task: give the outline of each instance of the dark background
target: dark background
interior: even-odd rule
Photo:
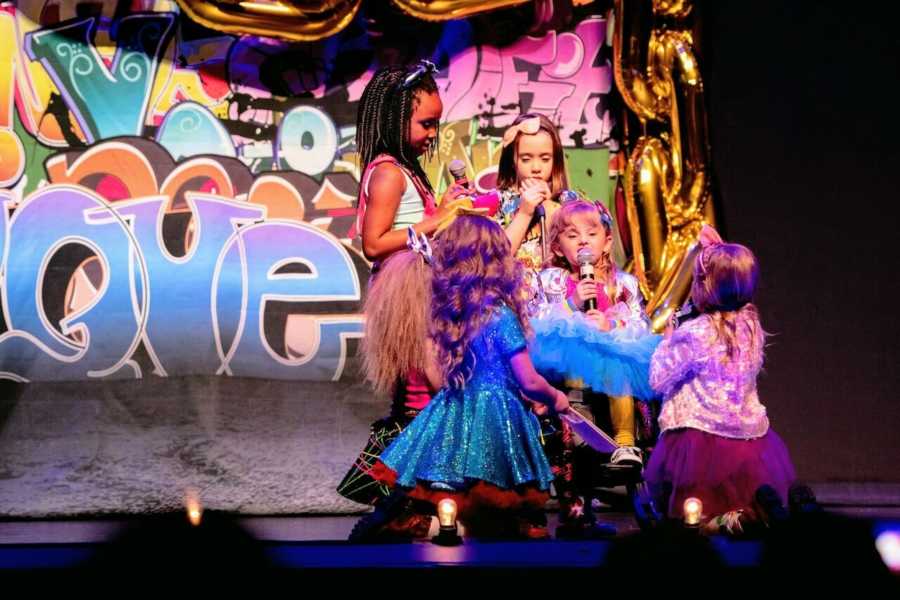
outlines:
[[[811,480],[900,481],[900,404],[898,400],[898,303],[896,178],[900,177],[898,76],[900,72],[899,9],[887,3],[787,2],[746,2],[707,0],[700,3],[703,32],[702,57],[716,197],[726,239],[749,245],[758,256],[763,274],[758,299],[764,326],[772,335],[759,391],[775,429],[787,442],[801,478]]]

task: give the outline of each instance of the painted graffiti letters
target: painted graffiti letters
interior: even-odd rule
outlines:
[[[315,316],[313,352],[289,360],[268,345],[263,325],[267,300],[285,300],[296,303],[312,302],[327,306],[329,302],[361,300],[360,277],[344,246],[327,233],[305,224],[261,220],[266,210],[257,205],[199,193],[186,194],[196,226],[190,252],[176,259],[162,246],[161,231],[168,196],[153,196],[111,204],[83,186],[52,185],[35,192],[16,210],[1,239],[10,248],[4,264],[3,304],[8,331],[0,337],[0,371],[6,378],[60,380],[112,376],[141,376],[141,369],[130,358],[142,340],[159,375],[226,372],[250,376],[329,380],[339,378],[347,358],[346,339],[361,336],[361,317],[336,314]],[[49,322],[38,298],[49,260],[66,242],[86,245],[101,261],[102,281],[91,300],[61,321],[58,328]],[[303,274],[279,274],[278,268],[292,262],[306,266]]]
[[[6,329],[0,333],[0,379],[47,380],[211,374],[319,380],[340,379],[363,331],[362,300],[370,267],[359,251],[354,229],[359,175],[355,134],[359,95],[380,65],[429,54],[442,68],[438,83],[445,107],[439,150],[423,167],[439,192],[447,183],[446,162],[462,157],[482,190],[495,186],[502,131],[524,109],[546,114],[560,127],[572,186],[600,199],[608,197],[607,141],[613,123],[605,102],[611,87],[605,17],[584,16],[569,30],[507,38],[502,47],[485,42],[468,19],[444,23],[436,46],[397,44],[374,38],[365,18],[332,38],[313,43],[292,43],[219,33],[190,22],[172,0],[23,0],[0,5],[0,206],[0,297]]]

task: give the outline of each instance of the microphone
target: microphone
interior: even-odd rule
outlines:
[[[595,257],[590,249],[585,247],[579,250],[577,254],[576,259],[579,265],[579,280],[589,279],[594,280],[594,267]],[[585,310],[593,310],[597,308],[597,303],[596,298],[588,298],[585,303]]]
[[[546,212],[543,203],[536,207],[535,214],[538,218],[540,223],[541,249],[542,255],[542,262],[546,262],[549,257],[549,250],[547,245],[548,241],[547,237],[546,216]]]
[[[675,311],[674,315],[676,326],[681,324],[686,321],[690,320],[699,316],[699,312],[693,304],[692,300],[688,298],[681,308]]]
[[[466,167],[464,161],[457,159],[453,159],[448,166],[448,170],[453,177],[455,182],[468,187],[469,183],[466,176]]]
[[[471,197],[473,208],[478,209],[485,209],[487,212],[487,216],[493,216],[497,211],[501,200],[499,193],[495,190],[482,194],[478,194]],[[455,159],[449,163],[448,168],[449,172],[453,176],[455,183],[468,187],[471,185],[466,176],[466,166],[463,160]]]

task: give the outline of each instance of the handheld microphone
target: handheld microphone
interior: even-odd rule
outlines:
[[[583,248],[578,251],[576,259],[579,265],[579,280],[589,279],[594,280],[594,267],[595,257],[589,248]],[[586,300],[585,305],[585,310],[593,310],[597,308],[597,303],[596,298],[591,298]]]
[[[546,221],[546,212],[543,203],[537,206],[535,210],[535,215],[539,218],[540,226],[542,262],[548,261],[549,255]]]
[[[674,316],[676,326],[681,324],[686,321],[693,319],[700,315],[699,311],[696,308],[690,298],[688,298],[681,308],[675,311]]]
[[[478,209],[486,209],[488,216],[492,216],[497,212],[500,202],[500,194],[495,190],[482,194],[478,194],[471,197],[473,208]],[[449,163],[448,168],[449,172],[453,176],[455,183],[468,187],[471,185],[466,176],[466,166],[463,160],[455,159]]]
[[[468,187],[469,183],[466,176],[466,167],[464,161],[457,159],[453,159],[448,166],[448,170],[453,177],[455,182]]]

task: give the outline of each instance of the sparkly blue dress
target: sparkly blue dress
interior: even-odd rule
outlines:
[[[405,488],[428,486],[463,492],[475,483],[486,482],[507,491],[527,484],[545,491],[554,477],[540,441],[540,431],[537,419],[524,405],[510,365],[510,357],[526,349],[526,340],[515,313],[505,305],[493,308],[494,316],[476,336],[470,347],[472,375],[463,389],[443,388],[381,455],[380,462],[396,473],[396,484]]]

